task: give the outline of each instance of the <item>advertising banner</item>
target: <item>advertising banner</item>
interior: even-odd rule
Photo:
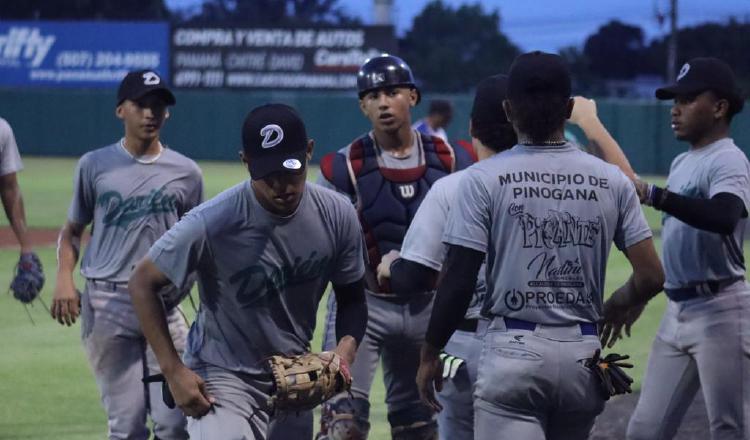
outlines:
[[[272,28],[214,27],[177,26],[172,29],[171,51],[172,86],[185,88],[308,89],[354,89],[356,85],[356,73],[361,63],[368,58],[383,52],[395,53],[396,42],[392,26]]]
[[[153,69],[168,79],[169,25],[164,23],[94,22],[4,21],[0,24],[0,86],[83,87],[111,87],[118,84],[128,70]]]

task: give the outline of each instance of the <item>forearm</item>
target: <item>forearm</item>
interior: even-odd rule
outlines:
[[[70,224],[66,224],[61,231],[58,237],[57,256],[57,273],[58,279],[64,278],[72,282],[73,272],[78,261],[80,250],[81,237],[83,232],[83,228],[73,228]]]
[[[128,287],[133,305],[144,335],[155,354],[161,370],[168,378],[174,370],[182,364],[180,357],[171,338],[163,305],[158,295],[159,290],[167,284],[163,278],[158,279],[152,276],[142,262],[137,265],[130,278]]]
[[[598,118],[594,117],[580,121],[579,125],[590,144],[590,152],[596,156],[607,162],[618,166],[621,170],[628,178],[632,179],[636,178],[635,173],[620,146],[606,129]]]
[[[334,290],[336,297],[336,336],[339,341],[346,336],[353,337],[357,345],[361,342],[366,330],[368,314],[363,279],[356,282],[345,285],[335,285]]]
[[[644,304],[648,302],[662,290],[662,285],[652,278],[639,273],[633,273],[625,283],[617,290],[615,294],[620,295],[625,299],[627,303],[632,305],[639,304]]]
[[[27,227],[25,215],[25,211],[21,192],[15,177],[11,181],[6,183],[0,192],[0,196],[7,217],[11,227],[19,243],[22,253],[31,252],[31,244],[27,232]]]
[[[672,216],[689,225],[699,229],[726,235],[731,234],[734,230],[742,214],[744,207],[743,203],[739,197],[726,193],[718,194],[710,199],[689,197],[674,193],[650,184],[645,203]]]
[[[354,361],[354,357],[358,346],[361,342],[365,334],[367,325],[368,313],[364,285],[364,280],[359,280],[357,282],[345,285],[335,285],[334,290],[336,297],[337,303],[335,320],[336,324],[335,328],[338,344],[335,351],[344,358],[350,364]]]
[[[402,258],[398,258],[390,266],[390,287],[393,292],[422,292],[429,291],[434,289],[437,281],[438,275],[437,271],[418,263]]]
[[[443,277],[437,291],[429,324],[425,339],[427,350],[438,350],[443,348],[463,319],[470,303],[473,292],[476,286],[477,276],[484,257],[483,253],[459,246],[450,246],[444,266],[444,272],[451,275]]]

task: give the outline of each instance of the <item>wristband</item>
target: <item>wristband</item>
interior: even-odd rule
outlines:
[[[668,191],[653,184],[649,184],[645,204],[653,207],[660,210],[668,195]]]

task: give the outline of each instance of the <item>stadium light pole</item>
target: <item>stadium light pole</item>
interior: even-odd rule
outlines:
[[[393,25],[393,0],[373,0],[374,20],[374,24],[379,25]]]
[[[666,71],[667,75],[667,81],[673,81],[676,77],[676,67],[677,61],[678,41],[677,12],[678,0],[670,0],[670,35],[668,43],[667,63],[667,67]]]

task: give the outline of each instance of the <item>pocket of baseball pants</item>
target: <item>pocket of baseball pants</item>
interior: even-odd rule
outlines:
[[[526,347],[486,346],[479,367],[475,396],[487,402],[497,404],[507,407],[532,410],[543,407],[545,383],[542,376],[545,362],[544,357],[539,353]]]

